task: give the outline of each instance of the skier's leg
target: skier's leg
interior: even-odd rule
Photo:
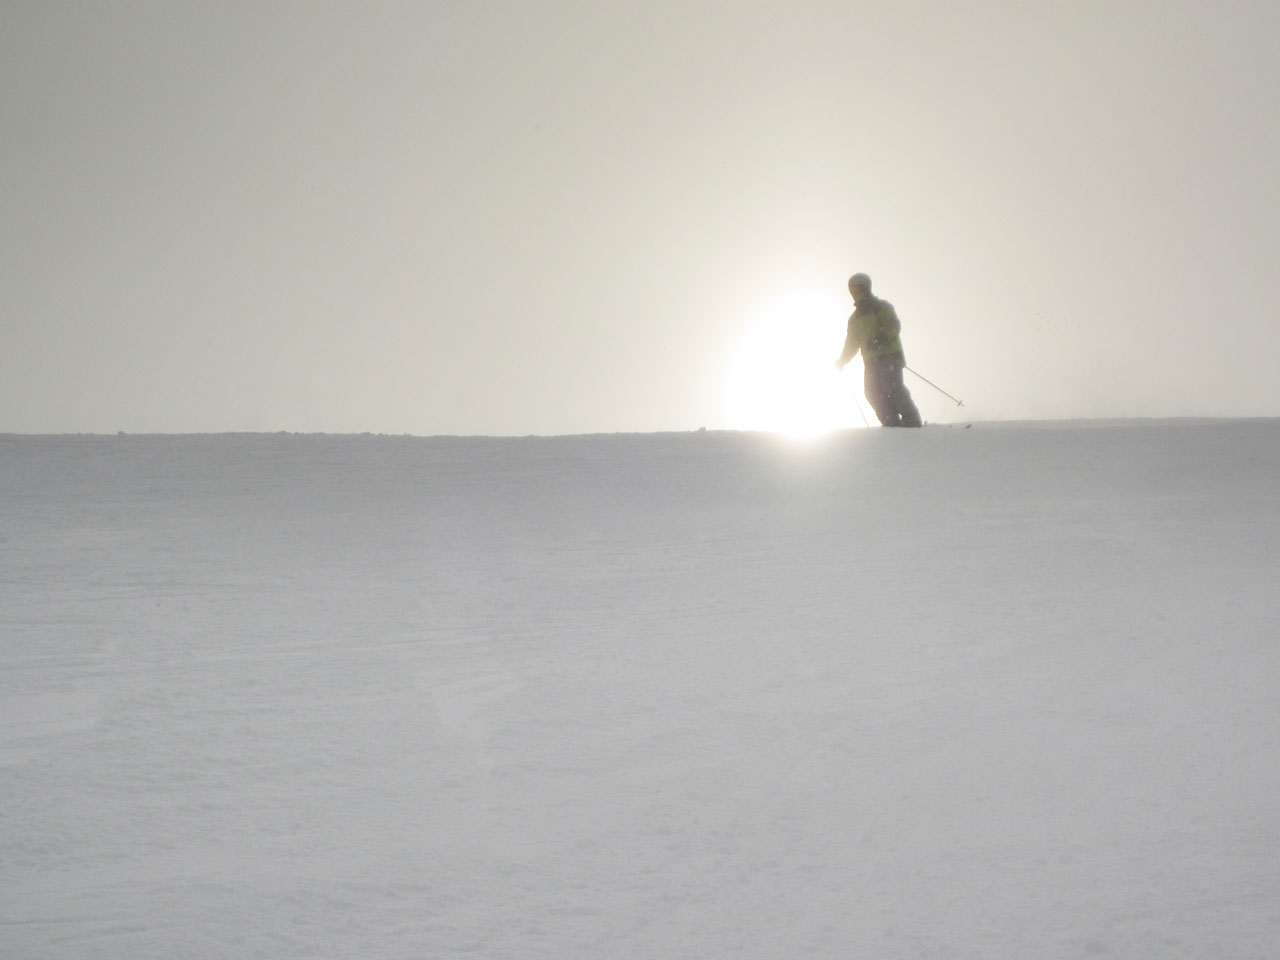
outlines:
[[[882,425],[888,427],[899,427],[899,416],[889,389],[889,380],[885,357],[868,357],[864,356],[864,383],[866,396]]]
[[[894,357],[890,392],[892,399],[892,407],[900,417],[900,425],[904,427],[922,427],[922,420],[920,414],[904,382],[905,356]]]

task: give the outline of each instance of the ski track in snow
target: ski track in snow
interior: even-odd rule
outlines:
[[[502,439],[291,436],[0,437],[0,956],[22,960],[118,958],[707,958],[1272,957],[1280,935],[1280,590],[1280,420],[996,425],[844,433],[810,444],[724,433]]]

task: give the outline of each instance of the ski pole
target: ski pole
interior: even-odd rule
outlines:
[[[862,407],[861,401],[855,396],[855,405],[859,412],[864,422],[864,427],[869,428],[870,426],[869,421]]]
[[[855,394],[854,400],[855,406],[864,422],[864,426],[868,428],[870,427],[869,421],[862,407],[861,401],[860,401]],[[844,367],[839,365],[839,370],[843,371]]]
[[[908,366],[904,366],[904,368],[932,387],[937,390],[945,396],[952,400],[959,406],[963,406],[963,402],[952,395]]]

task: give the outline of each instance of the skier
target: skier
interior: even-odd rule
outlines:
[[[865,394],[882,425],[886,427],[919,427],[923,424],[920,415],[903,381],[905,357],[899,333],[901,325],[891,304],[872,295],[870,277],[864,273],[856,273],[849,280],[848,287],[855,303],[855,311],[849,318],[847,336],[843,351],[836,364],[840,370],[861,351],[863,357]]]

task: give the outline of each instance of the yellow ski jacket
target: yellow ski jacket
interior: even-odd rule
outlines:
[[[865,357],[881,357],[904,353],[900,335],[901,324],[891,303],[872,297],[858,305],[848,321],[848,332],[841,359],[842,364],[848,363],[861,350]]]

